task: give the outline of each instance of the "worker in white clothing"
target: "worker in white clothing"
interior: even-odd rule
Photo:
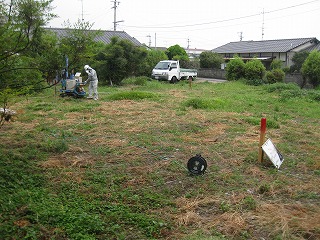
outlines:
[[[85,64],[84,69],[88,75],[88,79],[83,83],[87,84],[89,81],[89,94],[87,98],[91,99],[98,100],[98,90],[97,92],[98,84],[98,79],[96,71],[88,65],[86,65]]]

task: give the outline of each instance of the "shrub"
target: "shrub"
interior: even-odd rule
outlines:
[[[122,84],[135,85],[143,86],[146,85],[147,81],[148,81],[152,80],[148,77],[142,76],[138,77],[127,78],[122,81]]]
[[[258,86],[263,84],[263,80],[261,79],[244,79],[244,83],[248,85]]]
[[[209,51],[205,51],[200,54],[200,67],[203,68],[220,68],[221,63],[225,62],[224,61],[220,54]]]
[[[312,51],[303,64],[302,67],[301,71],[303,76],[309,80],[309,84],[310,83],[315,87],[319,86],[320,84],[320,52],[316,51],[318,50],[313,50],[315,51]]]
[[[282,69],[282,61],[279,59],[274,59],[271,64],[270,67],[271,70],[278,69]]]
[[[245,73],[245,64],[241,58],[237,56],[235,56],[235,58],[231,60],[230,61],[227,65],[226,70],[226,76],[227,80],[238,80],[244,77]]]
[[[249,80],[259,79],[263,79],[266,70],[265,68],[261,61],[257,59],[253,59],[249,61],[245,64],[245,78]]]
[[[285,78],[285,72],[281,69],[280,69],[276,68],[278,69],[274,69],[270,71],[267,71],[266,74],[266,82],[270,84],[276,83],[279,82],[283,82]]]
[[[270,85],[267,85],[266,90],[268,91],[266,92],[271,92],[280,91],[280,92],[284,90],[298,90],[300,89],[296,84],[292,83],[278,83],[280,82]]]

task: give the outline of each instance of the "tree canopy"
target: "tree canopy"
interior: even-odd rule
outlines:
[[[200,54],[200,67],[203,68],[220,68],[222,63],[225,62],[220,54],[209,51],[205,51]]]
[[[97,62],[97,68],[100,75],[99,78],[104,79],[110,82],[110,84],[118,84],[126,77],[139,75],[143,71],[144,65],[144,61],[147,55],[147,50],[143,47],[138,47],[134,45],[130,41],[126,40],[121,40],[117,37],[113,37],[110,44],[106,45],[105,48],[100,51],[95,58]]]
[[[316,50],[315,50],[311,52],[303,64],[301,70],[302,74],[314,87],[318,87],[320,84],[320,52]]]
[[[1,6],[0,15],[1,20],[0,25],[0,89],[13,88],[21,90],[26,85],[29,89],[31,85],[37,85],[41,77],[42,73],[39,68],[39,62],[34,59],[39,41],[43,34],[43,26],[55,16],[50,13],[52,0],[44,0],[40,1],[30,0],[16,0],[18,1],[13,1],[9,4],[2,2]]]

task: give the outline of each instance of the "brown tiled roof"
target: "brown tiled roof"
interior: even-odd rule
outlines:
[[[296,39],[288,39],[274,40],[252,41],[247,41],[231,42],[229,43],[214,49],[211,51],[218,53],[260,53],[264,52],[265,53],[270,52],[268,53],[281,52],[287,52],[308,42],[313,41],[319,41],[315,38],[298,38]]]
[[[111,42],[111,38],[115,36],[119,37],[121,39],[125,39],[131,41],[134,45],[139,46],[143,45],[136,39],[130,36],[130,35],[123,31],[111,31],[99,30],[100,34],[95,38],[96,41],[100,41],[106,44],[108,44]],[[45,28],[57,34],[58,37],[62,37],[66,36],[71,29],[61,28]],[[89,31],[99,31],[97,30],[86,30]]]

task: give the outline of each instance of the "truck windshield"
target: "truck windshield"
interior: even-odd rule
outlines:
[[[168,62],[159,62],[155,67],[155,69],[168,69],[170,67],[170,63]]]

